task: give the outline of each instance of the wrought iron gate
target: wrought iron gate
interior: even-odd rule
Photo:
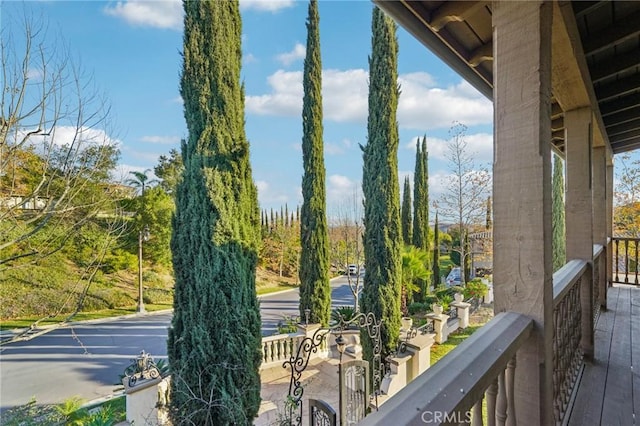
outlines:
[[[283,368],[289,368],[291,372],[289,385],[288,400],[290,404],[287,410],[291,426],[302,426],[302,404],[304,389],[302,382],[302,374],[307,367],[312,353],[316,353],[329,332],[340,333],[352,324],[359,327],[361,331],[365,330],[372,343],[372,357],[371,368],[367,362],[363,372],[356,369],[349,373],[353,379],[345,393],[345,401],[354,408],[346,408],[340,411],[349,414],[348,419],[342,421],[341,425],[354,424],[368,414],[371,392],[370,392],[368,375],[371,370],[375,401],[375,405],[379,406],[377,398],[380,390],[384,367],[381,357],[381,332],[382,320],[376,320],[374,313],[360,313],[346,322],[341,316],[338,323],[329,328],[318,328],[312,336],[305,337],[298,345],[297,349],[288,360],[283,363]],[[362,385],[357,385],[361,379],[364,375],[364,381]],[[313,422],[314,417],[310,414],[310,421]],[[360,397],[363,401],[362,405],[358,402]],[[361,364],[359,368],[363,368]]]
[[[310,419],[309,426],[336,426],[337,415],[333,408],[323,401],[314,399],[309,399],[309,413]]]
[[[354,425],[368,414],[369,410],[370,395],[369,382],[369,363],[364,360],[352,360],[344,362],[340,366],[340,393],[341,397],[340,406],[340,425],[345,426]]]

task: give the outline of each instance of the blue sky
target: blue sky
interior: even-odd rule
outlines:
[[[22,16],[24,8],[48,21],[50,33],[58,33],[73,53],[111,103],[110,127],[102,129],[119,142],[122,156],[118,177],[126,176],[128,171],[152,168],[160,155],[178,147],[180,138],[187,137],[179,91],[182,42],[182,6],[180,1],[74,1],[2,2],[2,25],[16,25],[13,16]],[[258,188],[261,208],[278,208],[286,202],[291,207],[302,202],[300,191],[302,172],[301,137],[302,75],[306,36],[307,1],[241,1],[243,24],[243,75],[246,99],[246,129],[251,148],[253,175]],[[370,28],[372,4],[368,1],[319,1],[323,79],[325,160],[327,181],[327,205],[330,213],[342,206],[360,185],[362,170],[362,156],[358,144],[366,144],[368,57],[371,49]],[[429,154],[430,188],[432,199],[438,198],[449,172],[444,158],[449,129],[455,119],[468,126],[467,141],[479,164],[489,165],[492,158],[492,104],[402,29],[398,27],[400,98],[398,117],[400,130],[399,169],[401,180],[414,169],[416,138],[426,134]]]

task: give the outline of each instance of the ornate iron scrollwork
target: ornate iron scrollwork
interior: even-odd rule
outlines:
[[[131,360],[132,364],[127,367],[124,371],[123,381],[126,379],[129,388],[136,386],[142,380],[151,380],[160,377],[160,370],[149,353],[147,353],[143,350],[137,358]]]
[[[319,328],[314,333],[312,337],[306,337],[300,342],[294,358],[293,354],[291,358],[283,363],[283,368],[287,369],[287,365],[291,367],[291,372],[288,397],[291,403],[287,405],[287,415],[292,424],[300,425],[302,421],[302,398],[304,391],[301,382],[301,378],[302,374],[308,365],[311,354],[317,352],[325,337],[330,331],[330,329],[324,328]]]
[[[411,327],[410,329],[406,331],[404,338],[399,341],[398,346],[396,352],[396,354],[401,354],[406,352],[408,341],[417,336],[418,329],[414,327]]]
[[[382,320],[378,321],[373,313],[359,313],[348,321],[338,312],[338,323],[328,328],[318,328],[311,337],[306,337],[301,341],[295,354],[287,361],[283,362],[283,368],[290,367],[291,371],[288,398],[290,402],[287,409],[287,416],[291,421],[291,425],[302,425],[302,399],[304,391],[301,381],[302,374],[307,367],[312,353],[316,353],[329,332],[340,332],[352,325],[356,325],[361,329],[366,329],[369,337],[373,344],[372,374],[374,394],[376,401],[376,406],[383,374],[383,367],[381,357],[382,344],[381,339],[381,328]]]

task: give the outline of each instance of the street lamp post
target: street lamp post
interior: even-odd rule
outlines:
[[[137,313],[144,313],[145,311],[143,296],[142,271],[142,252],[143,242],[147,242],[150,236],[149,229],[148,225],[145,225],[143,229],[139,231],[138,248],[138,298]]]

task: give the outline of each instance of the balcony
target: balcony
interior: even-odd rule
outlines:
[[[361,424],[476,424],[544,425],[561,424],[634,424],[635,407],[638,403],[637,374],[631,369],[637,328],[630,319],[637,291],[627,286],[638,283],[638,240],[613,238],[614,155],[640,149],[640,64],[637,53],[640,42],[640,2],[626,1],[453,2],[415,1],[392,2],[373,0],[401,26],[494,103],[493,215],[494,306],[497,316],[438,365],[421,375]],[[566,265],[554,274],[552,266],[551,152],[561,156],[565,162]],[[453,378],[445,370],[458,372]]]
[[[640,314],[640,288],[625,284],[608,285],[606,277],[607,251],[618,243],[617,238],[607,247],[594,245],[592,261],[572,260],[553,275],[553,358],[551,404],[554,413],[541,413],[550,420],[547,424],[591,425],[610,424],[632,424],[634,415],[640,407],[640,377],[634,370],[632,362],[640,353],[640,328],[630,320],[632,314]],[[448,355],[364,420],[361,425],[400,424],[450,424],[497,425],[523,423],[517,411],[530,405],[525,395],[538,393],[529,371],[518,371],[519,361],[526,357],[526,342],[533,338],[534,322],[529,316],[513,312],[503,312]],[[640,240],[631,240],[635,246]]]
[[[637,366],[632,365],[637,361],[640,354],[640,328],[637,323],[640,312],[640,288],[623,284],[616,284],[608,290],[607,301],[608,309],[600,314],[595,330],[595,348],[593,361],[585,363],[580,382],[569,416],[569,426],[618,425],[631,424],[640,411],[640,377]],[[631,321],[633,316],[635,324]]]

